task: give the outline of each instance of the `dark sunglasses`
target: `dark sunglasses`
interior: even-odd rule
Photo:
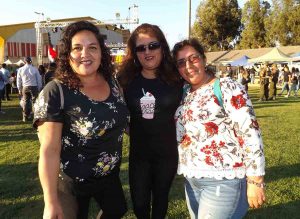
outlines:
[[[140,45],[136,47],[135,46],[135,51],[138,52],[145,52],[147,48],[150,50],[155,50],[160,48],[161,46],[160,42],[151,42],[147,45]]]
[[[176,61],[176,66],[179,68],[184,68],[186,67],[186,63],[187,61],[193,64],[197,63],[201,61],[202,56],[198,54],[193,54],[191,55],[186,58],[180,59]]]

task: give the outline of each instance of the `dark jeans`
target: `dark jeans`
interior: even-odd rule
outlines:
[[[2,108],[2,101],[4,94],[4,89],[1,89],[0,92],[0,112]]]
[[[127,212],[127,207],[125,198],[119,176],[118,174],[107,176],[93,182],[83,183],[74,183],[72,179],[65,174],[61,172],[61,176],[63,176],[59,178],[58,188],[58,192],[61,205],[66,219],[71,218],[83,219],[87,219],[88,217],[90,199],[93,197],[101,208],[103,212],[100,218],[103,219],[119,219]]]
[[[24,87],[22,91],[24,103],[23,110],[23,118],[27,118],[30,117],[31,111],[32,113],[32,108],[35,101],[38,96],[38,90],[37,86],[27,86],[29,87]]]
[[[6,100],[9,100],[10,99],[9,95],[11,91],[11,84],[7,83],[9,84],[6,84],[5,88],[5,92]]]
[[[157,158],[150,158],[144,157],[140,159],[135,157],[134,155],[131,155],[129,163],[129,177],[130,189],[133,205],[135,215],[139,219],[150,219],[151,205],[151,199],[152,201],[152,219],[164,219],[167,213],[168,205],[168,197],[171,185],[177,170],[177,159],[175,155],[170,159],[166,159],[166,157]]]

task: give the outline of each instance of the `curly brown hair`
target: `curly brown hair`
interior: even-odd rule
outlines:
[[[172,59],[172,58],[169,46],[163,33],[160,28],[156,25],[145,23],[137,27],[133,32],[128,40],[127,45],[127,53],[120,67],[118,72],[118,76],[121,86],[126,89],[129,83],[133,80],[135,76],[141,73],[142,67],[137,57],[136,50],[135,52],[136,42],[139,34],[147,34],[153,36],[157,38],[158,42],[160,42],[163,55],[162,61],[156,71],[156,76],[166,83],[171,84],[175,84],[180,82],[180,76]]]
[[[59,43],[59,47],[58,61],[57,68],[55,72],[55,78],[56,78],[69,87],[74,89],[78,89],[83,86],[80,80],[77,75],[71,67],[69,62],[73,36],[79,32],[85,30],[92,32],[95,36],[99,43],[101,50],[101,63],[97,71],[98,73],[103,75],[106,80],[110,79],[113,73],[113,68],[109,49],[105,45],[103,36],[100,33],[99,29],[95,25],[90,22],[86,21],[79,21],[74,23],[73,23],[68,26],[63,30],[62,37]]]

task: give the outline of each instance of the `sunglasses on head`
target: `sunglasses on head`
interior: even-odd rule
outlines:
[[[197,54],[193,54],[187,57],[188,58],[183,58],[176,61],[176,64],[178,68],[185,68],[186,66],[186,62],[189,62],[193,64],[200,62],[202,57],[200,56],[202,55]]]
[[[161,46],[160,42],[151,42],[147,45],[140,45],[135,47],[135,51],[138,52],[145,52],[148,47],[148,50],[155,50],[160,48]]]

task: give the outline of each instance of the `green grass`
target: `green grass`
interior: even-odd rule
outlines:
[[[250,210],[245,218],[300,218],[299,208],[300,210],[300,138],[300,98],[290,97],[289,99],[282,97],[275,101],[257,103],[258,95],[258,86],[250,86],[249,93],[254,104],[256,114],[262,130],[267,165],[266,170],[267,196],[267,202],[264,207],[258,210]],[[22,123],[21,109],[18,105],[17,97],[14,95],[14,101],[3,102],[3,110],[7,113],[4,115],[0,115],[0,218],[14,218],[27,219],[42,218],[43,204],[43,200],[42,191],[39,183],[37,171],[37,166],[39,146],[36,134],[29,123]],[[185,202],[183,183],[183,177],[177,176],[174,182],[171,190],[168,214],[168,219],[184,219],[189,217]],[[124,156],[121,168],[121,176],[129,210],[124,218],[130,219],[134,218],[132,208],[129,192],[128,177],[128,137],[124,138],[124,148],[123,152]],[[95,218],[97,207],[93,201],[90,211],[91,211],[90,218]]]

